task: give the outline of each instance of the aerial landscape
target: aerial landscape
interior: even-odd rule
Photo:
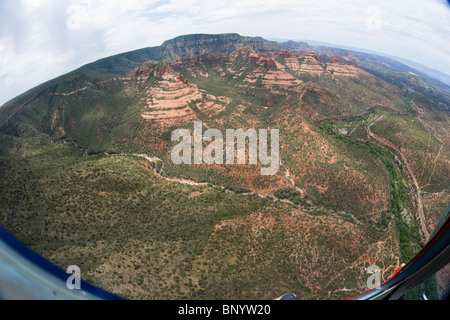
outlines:
[[[124,298],[161,300],[180,299],[274,299],[289,292],[304,300],[346,299],[367,290],[368,266],[379,266],[384,282],[404,263],[408,263],[427,242],[450,203],[450,85],[425,72],[383,55],[328,45],[314,45],[298,40],[274,40],[232,32],[185,34],[166,39],[162,44],[112,55],[92,62],[38,85],[0,106],[0,225],[42,256],[63,269],[70,265],[80,266],[84,280]],[[222,132],[224,141],[230,130],[256,130],[259,148],[267,140],[267,154],[272,153],[272,163],[263,163],[260,149],[256,162],[251,162],[251,139],[244,143],[243,162],[225,163],[229,151],[221,143],[212,153],[207,132]],[[425,290],[428,296],[437,299],[448,294],[448,270],[432,277]],[[173,153],[179,141],[173,134],[178,128],[193,136],[193,148],[182,154],[189,162],[173,162]],[[195,145],[195,131],[201,121],[203,138]],[[274,173],[262,174],[265,168],[272,166],[278,159]],[[207,151],[215,156],[216,162],[207,162]],[[198,150],[204,161],[195,161]]]

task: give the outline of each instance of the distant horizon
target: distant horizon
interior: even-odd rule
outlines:
[[[278,42],[294,41],[295,42],[303,42],[314,47],[322,46],[326,46],[332,48],[342,49],[352,51],[383,56],[395,60],[400,63],[408,62],[416,64],[421,66],[432,71],[442,74],[444,76],[448,77],[447,82],[437,79],[445,84],[450,87],[450,73],[447,73],[432,67],[430,67],[420,62],[405,58],[400,57],[386,53],[369,49],[355,47],[346,45],[327,42],[313,40],[311,39],[289,39],[274,38],[270,39],[266,39],[266,40]],[[427,73],[426,72],[419,70],[416,71]],[[410,67],[414,69],[414,65]],[[433,77],[432,74],[428,76]]]
[[[254,1],[231,0],[220,2],[204,0],[190,1],[165,0],[132,0],[125,2],[118,0],[63,0],[0,0],[0,106],[23,93],[45,82],[103,58],[118,54],[161,45],[165,41],[181,35],[204,33],[208,34],[237,33],[243,36],[260,37],[267,39],[305,39],[373,51],[385,56],[405,59],[450,76],[450,6],[446,0],[418,0],[413,2],[402,0],[392,3],[388,0],[381,0],[374,4],[351,1],[344,4],[327,1],[304,0],[300,1],[280,0],[276,3],[262,0]]]
[[[0,98],[0,108],[8,102],[46,82],[50,81],[71,72],[83,67],[84,66],[112,56],[140,50],[145,48],[158,47],[162,45],[166,41],[172,40],[179,37],[187,36],[197,34],[213,35],[228,34],[237,34],[243,37],[261,38],[267,41],[271,41],[279,43],[291,41],[299,43],[302,42],[314,47],[322,46],[326,46],[333,48],[371,54],[383,56],[394,60],[403,64],[402,60],[406,60],[436,72],[441,73],[450,79],[450,75],[439,70],[431,68],[416,61],[411,60],[399,57],[396,57],[383,52],[379,52],[368,49],[355,47],[308,39],[293,39],[271,38],[265,38],[262,36],[250,36],[232,32],[224,32],[222,33],[203,33],[181,34],[172,38],[163,41],[160,45],[143,47],[128,51],[124,51],[96,59],[78,66],[63,73],[55,76],[33,86],[20,93],[8,100],[2,103]],[[450,83],[441,80],[429,75],[431,77],[441,82],[450,88]],[[418,70],[416,71],[427,73],[422,71]],[[413,66],[409,68],[415,69]]]

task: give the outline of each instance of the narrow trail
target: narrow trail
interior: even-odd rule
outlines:
[[[417,194],[418,210],[419,215],[422,229],[427,241],[430,236],[425,224],[425,219],[423,211],[423,207],[421,197],[421,190],[418,183],[416,178],[406,158],[404,155],[397,147],[387,140],[378,136],[371,131],[371,126],[377,122],[383,119],[385,115],[382,115],[367,125],[366,129],[369,136],[381,143],[390,147],[400,154],[401,157],[406,166],[408,171],[415,186]]]
[[[444,146],[444,144],[442,144],[437,155],[434,160],[434,165],[433,170],[428,181],[428,184],[430,184],[431,179],[434,174],[435,170],[436,170],[437,162],[437,161]]]
[[[87,90],[90,87],[88,86],[82,88],[72,91],[73,92],[63,93],[54,93],[54,95],[69,96],[79,92]]]
[[[295,206],[299,206],[289,200],[285,199],[280,199],[274,196],[255,192],[237,193],[231,190],[230,190],[223,186],[218,185],[214,185],[210,183],[202,182],[198,182],[191,180],[187,179],[171,178],[164,176],[157,172],[155,168],[153,168],[153,171],[156,176],[167,181],[172,182],[194,186],[205,186],[212,185],[228,192],[231,192],[238,195],[252,195],[257,196],[261,198],[270,199],[269,195],[274,202],[278,201],[289,204]],[[155,157],[150,157],[145,154],[132,154],[130,155],[140,157],[150,162],[154,163],[161,160]],[[302,209],[306,210],[305,208]]]
[[[360,125],[359,123],[355,128],[354,127],[348,135],[350,137],[354,132]]]
[[[157,177],[165,180],[171,182],[176,182],[181,184],[185,184],[195,186],[205,186],[209,184],[207,183],[202,183],[191,180],[185,179],[172,178],[166,177],[162,175],[154,169],[153,170],[153,171]],[[157,161],[161,161],[159,158],[155,157],[149,157],[148,155],[144,154],[133,154],[131,155],[143,158],[152,163],[156,163]]]

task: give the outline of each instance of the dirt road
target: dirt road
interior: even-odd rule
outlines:
[[[425,224],[425,220],[421,198],[421,190],[414,174],[409,165],[408,161],[404,155],[397,147],[387,140],[378,136],[371,131],[371,126],[377,122],[383,119],[385,115],[382,115],[367,125],[366,129],[369,136],[373,138],[382,144],[386,145],[390,147],[400,154],[401,157],[406,166],[408,171],[415,186],[417,194],[418,207],[418,211],[423,232],[427,240],[428,240],[430,236]]]

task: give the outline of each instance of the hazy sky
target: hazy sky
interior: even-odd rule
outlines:
[[[297,40],[308,39],[368,49],[412,60],[450,75],[450,7],[445,0],[379,0],[375,1],[359,0],[298,0],[259,0],[255,1],[237,0],[206,1],[182,0],[156,1],[158,0],[0,0],[0,105],[34,86],[77,68],[85,64],[107,56],[144,47],[160,45],[164,41],[180,35],[194,33],[225,33],[234,32],[244,35]]]

